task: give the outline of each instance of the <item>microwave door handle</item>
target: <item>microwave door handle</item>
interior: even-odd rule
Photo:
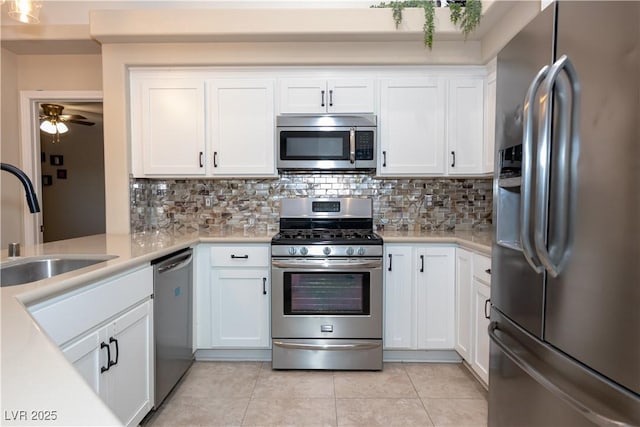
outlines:
[[[354,164],[356,159],[355,154],[355,142],[356,132],[355,128],[351,128],[350,131],[349,137],[350,155],[350,164]]]

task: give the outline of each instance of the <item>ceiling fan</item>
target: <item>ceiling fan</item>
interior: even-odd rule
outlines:
[[[96,123],[89,121],[86,117],[76,114],[62,114],[64,108],[62,105],[54,104],[41,104],[42,112],[40,115],[41,124],[39,129],[56,137],[52,142],[59,142],[59,135],[68,132],[69,128],[65,123],[73,123],[88,126],[92,126]]]

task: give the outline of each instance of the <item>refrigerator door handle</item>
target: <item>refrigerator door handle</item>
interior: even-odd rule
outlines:
[[[579,112],[578,108],[579,86],[577,72],[567,56],[563,55],[551,68],[545,81],[540,99],[541,105],[539,123],[538,170],[536,186],[536,222],[534,236],[536,251],[541,262],[552,277],[557,277],[562,270],[567,259],[573,234],[572,227],[575,212],[577,181],[577,165],[579,138],[578,131]],[[559,168],[555,191],[557,206],[555,210],[554,224],[555,234],[551,239],[547,239],[547,232],[549,221],[550,173],[551,167],[552,103],[554,99],[554,91],[557,99],[558,146],[554,154],[558,156],[556,163]],[[564,69],[569,84],[563,79],[558,78]]]
[[[575,409],[597,425],[606,426],[630,426],[627,422],[620,420],[613,419],[605,415],[598,412],[593,408],[574,397],[570,391],[564,389],[542,373],[539,369],[530,362],[519,355],[529,353],[524,347],[520,346],[516,340],[510,338],[506,331],[500,330],[498,321],[491,321],[488,328],[488,333],[491,340],[508,358],[537,382],[548,390],[554,395]],[[496,329],[508,339],[508,344],[500,337],[496,333]]]
[[[546,65],[541,68],[529,87],[524,101],[523,124],[523,132],[522,143],[523,147],[521,171],[520,226],[520,237],[521,245],[524,257],[531,267],[537,273],[542,273],[544,269],[543,265],[537,257],[533,248],[530,235],[531,225],[532,178],[532,174],[534,115],[535,106],[532,102],[542,83],[549,71],[549,66]]]

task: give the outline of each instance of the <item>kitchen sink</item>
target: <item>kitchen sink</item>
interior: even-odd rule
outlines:
[[[19,285],[32,282],[52,277],[57,275],[76,270],[113,259],[118,257],[113,255],[75,255],[73,256],[51,256],[31,257],[3,263],[0,267],[0,287]]]

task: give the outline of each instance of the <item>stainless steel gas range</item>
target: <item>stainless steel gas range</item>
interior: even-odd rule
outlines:
[[[346,198],[326,199],[301,198],[281,200],[280,231],[272,240],[272,369],[382,370],[383,277],[382,272],[383,241],[373,230],[371,199]]]

